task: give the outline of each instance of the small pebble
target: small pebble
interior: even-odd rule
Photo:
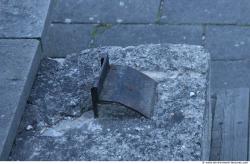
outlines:
[[[194,97],[195,95],[195,93],[194,92],[190,92],[190,97]]]
[[[26,128],[27,132],[28,131],[33,129],[33,126],[32,125],[28,125]]]
[[[76,106],[78,101],[77,99],[72,99],[69,104],[71,106]]]

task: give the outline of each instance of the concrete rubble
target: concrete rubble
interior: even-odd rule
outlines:
[[[150,44],[148,45],[131,46],[126,48],[111,46],[84,50],[77,54],[68,55],[65,59],[57,59],[45,58],[42,62],[34,85],[24,113],[23,119],[19,128],[18,134],[9,159],[12,160],[199,160],[201,157],[201,146],[203,122],[203,116],[206,106],[206,94],[208,86],[209,54],[200,46],[173,44]],[[90,88],[95,78],[99,75],[100,65],[100,57],[106,54],[110,55],[110,63],[130,66],[143,72],[157,81],[157,99],[155,103],[153,117],[148,119],[132,111],[114,104],[100,106],[100,117],[94,120],[91,108]]]

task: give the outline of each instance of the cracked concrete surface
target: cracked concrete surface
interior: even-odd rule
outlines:
[[[10,156],[9,160],[199,160],[201,157],[201,142],[203,123],[203,116],[206,106],[205,102],[208,83],[207,79],[207,75],[209,67],[209,54],[205,52],[203,48],[199,46],[164,44],[132,46],[124,48],[114,46],[83,50],[81,53],[69,55],[65,60],[47,58],[42,61],[41,66],[24,114],[22,122],[19,128],[19,133],[17,137]],[[153,115],[151,119],[147,119],[137,113],[123,107],[118,106],[114,104],[100,106],[100,118],[94,119],[91,109],[90,96],[90,88],[95,78],[99,75],[100,61],[100,57],[105,54],[109,54],[111,63],[130,66],[143,72],[157,81],[157,99],[155,103]],[[26,129],[30,124],[33,128]]]

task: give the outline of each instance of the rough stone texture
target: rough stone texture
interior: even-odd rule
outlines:
[[[202,45],[202,26],[186,26],[164,25],[106,25],[102,25],[70,24],[53,24],[49,30],[49,32],[46,38],[45,51],[45,55],[53,57],[64,57],[70,53],[76,52],[90,47],[111,46],[123,46],[123,47],[131,45],[149,44],[154,43],[154,44],[163,43],[182,43]]]
[[[45,37],[44,49],[44,53],[46,56],[59,57],[64,57],[69,54],[72,53],[79,51],[79,52],[83,49],[89,48],[91,41],[91,33],[93,29],[94,31],[94,25],[83,25],[77,24],[73,25],[65,24],[51,24]]]
[[[250,59],[249,50],[250,52],[250,28],[248,27],[227,26],[208,26],[206,30],[206,46],[209,51],[211,54],[211,58],[214,59]]]
[[[40,56],[41,50],[39,46],[39,41],[35,40],[13,40],[5,39],[0,41],[0,160],[4,160],[7,159],[16,135],[16,132],[20,122],[25,105],[29,95],[36,72],[40,60]]]
[[[0,38],[40,38],[42,35],[45,24],[48,11],[50,3],[50,0],[1,0],[0,11]]]
[[[241,17],[241,3],[245,0],[235,3],[235,1],[233,0],[180,0],[165,0],[164,3],[161,20],[162,22],[175,23],[211,23],[228,24],[237,23]]]
[[[168,44],[156,45],[150,45],[133,46],[124,48],[118,47],[106,47],[94,49],[88,49],[83,51],[79,54],[74,54],[67,56],[66,60],[58,59],[44,59],[41,65],[38,75],[28,102],[22,122],[19,128],[19,133],[11,153],[10,160],[199,160],[201,157],[201,140],[203,124],[203,114],[206,107],[205,103],[207,87],[208,83],[207,79],[209,64],[209,54],[205,52],[203,48],[199,46],[179,45]],[[153,116],[151,119],[147,119],[131,110],[115,105],[104,105],[100,106],[100,118],[94,119],[91,109],[90,96],[90,87],[92,86],[94,79],[98,76],[100,68],[100,57],[104,54],[109,54],[111,63],[120,64],[125,64],[143,72],[153,78],[158,82],[157,89],[157,99],[155,103]]]
[[[68,23],[75,22],[80,23],[78,22],[85,23],[121,23],[151,23],[156,21],[158,12],[158,9],[160,5],[160,0],[120,0],[122,1],[112,0],[107,1],[105,0],[57,0],[55,4],[55,10],[53,18],[53,22],[63,22]]]

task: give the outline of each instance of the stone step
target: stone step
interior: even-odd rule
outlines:
[[[47,26],[50,22],[50,8],[51,0],[7,0],[2,0],[0,7],[0,61],[0,160],[5,160],[8,158],[22,115],[28,97],[42,56],[42,42],[47,30]]]
[[[21,40],[11,40],[8,39],[4,40],[0,40],[0,104],[0,159],[2,160],[7,159],[9,153],[11,149],[22,114],[25,107],[26,103],[28,97],[39,65],[41,53],[41,49],[40,44],[38,40],[29,39]]]

